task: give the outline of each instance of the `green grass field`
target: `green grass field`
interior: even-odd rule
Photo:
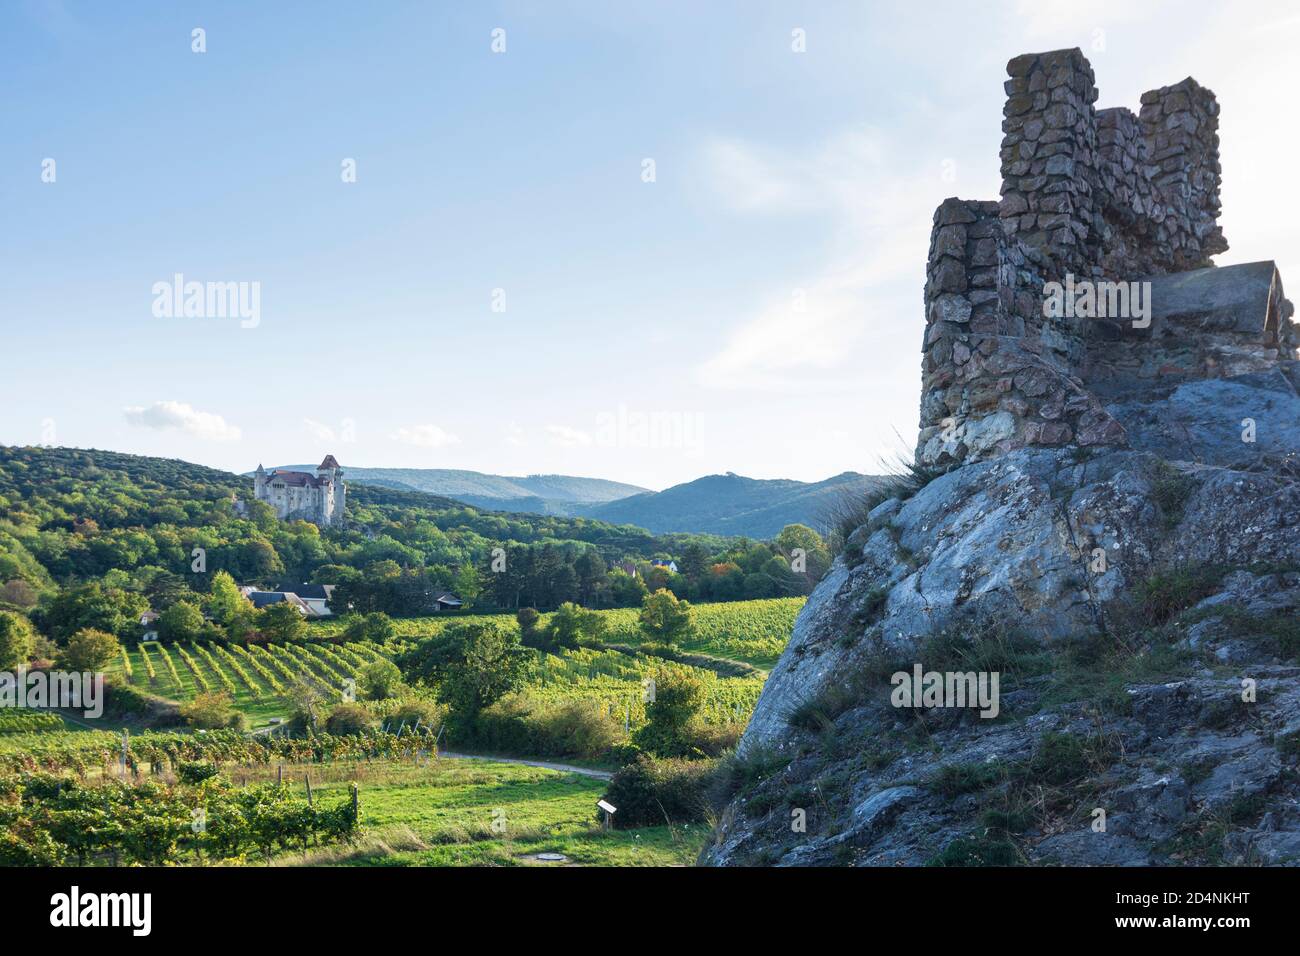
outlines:
[[[346,795],[352,782],[359,784],[364,834],[358,844],[282,855],[276,865],[389,865],[398,866],[557,865],[536,861],[537,853],[561,852],[573,866],[691,865],[706,841],[709,828],[701,824],[605,831],[596,819],[596,802],[605,790],[605,781],[568,772],[480,760],[441,758],[423,765],[393,764],[311,767],[313,792],[330,799]]]

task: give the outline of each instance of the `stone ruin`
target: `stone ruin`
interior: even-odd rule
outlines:
[[[1272,261],[1216,268],[1210,258],[1229,248],[1218,224],[1220,176],[1217,128],[1219,107],[1214,94],[1191,79],[1143,94],[1138,115],[1123,107],[1097,110],[1093,70],[1078,48],[1015,57],[1008,63],[1001,154],[1001,201],[946,199],[935,213],[927,269],[925,330],[918,464],[943,467],[993,457],[1024,446],[1127,446],[1129,433],[1113,411],[1115,402],[1165,394],[1184,381],[1279,372],[1292,391],[1300,387],[1296,329]],[[1094,289],[1067,309],[1046,301],[1060,289]],[[1134,312],[1141,293],[1145,313]]]

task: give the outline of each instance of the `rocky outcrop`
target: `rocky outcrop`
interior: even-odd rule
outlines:
[[[1055,864],[1300,863],[1300,401],[1296,330],[1273,263],[1205,269],[1206,257],[1220,250],[1214,96],[1191,80],[1143,96],[1143,115],[1092,112],[1091,70],[1076,50],[1017,58],[1009,67],[1007,131],[1002,204],[947,200],[936,214],[928,275],[919,472],[929,478],[877,497],[799,617],[790,644],[769,677],[736,755],[735,793],[701,862],[712,864]],[[1064,264],[1093,275],[1119,266],[1156,272],[1150,322],[1055,324],[1030,285]],[[898,695],[908,676],[996,676],[1000,704],[984,717],[963,698]]]

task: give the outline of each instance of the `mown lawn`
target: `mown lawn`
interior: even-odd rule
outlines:
[[[628,830],[603,831],[596,817],[596,803],[605,791],[606,781],[573,773],[480,760],[441,758],[422,765],[388,763],[311,767],[313,793],[331,801],[347,795],[352,781],[359,783],[364,835],[357,845],[285,854],[275,859],[275,865],[434,866],[500,865],[554,865],[532,859],[537,853],[563,853],[572,865],[607,866],[668,866],[693,864],[709,833],[708,825],[699,823]],[[286,783],[304,787],[300,769],[286,776]]]

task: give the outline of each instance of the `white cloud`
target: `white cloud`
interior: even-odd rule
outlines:
[[[229,424],[218,414],[200,411],[186,403],[174,401],[158,401],[149,406],[132,406],[124,408],[125,417],[130,425],[160,430],[180,430],[205,440],[216,441],[238,441],[242,435],[240,427]]]
[[[460,438],[433,424],[421,424],[400,427],[389,436],[391,440],[420,447],[439,448],[460,444]]]
[[[581,430],[564,425],[551,424],[546,426],[546,431],[554,444],[567,448],[583,447],[590,446],[593,442],[591,435]]]
[[[304,427],[313,438],[320,441],[333,441],[335,438],[335,433],[332,427],[325,424],[309,418],[304,418],[303,423]]]
[[[888,320],[920,333],[919,287],[923,280],[931,211],[953,187],[941,179],[939,164],[916,163],[876,130],[854,129],[839,133],[806,154],[788,154],[733,140],[716,140],[705,148],[705,160],[718,195],[734,211],[747,214],[788,215],[814,213],[829,216],[826,262],[817,273],[791,277],[783,287],[770,287],[750,315],[733,328],[726,344],[696,370],[702,384],[723,387],[828,388],[827,370],[849,366],[855,359],[853,347],[889,334]]]

